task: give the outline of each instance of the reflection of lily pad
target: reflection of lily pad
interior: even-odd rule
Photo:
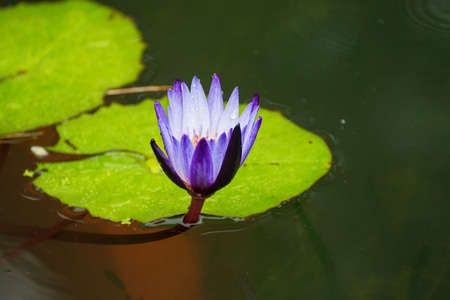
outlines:
[[[126,221],[130,219],[148,221],[185,213],[190,203],[189,195],[171,182],[161,170],[148,145],[150,138],[160,138],[152,101],[145,101],[139,105],[125,106],[114,104],[110,107],[103,108],[93,115],[87,115],[57,127],[62,140],[53,150],[82,153],[95,153],[111,149],[128,149],[142,154],[119,151],[102,154],[84,160],[60,163],[40,163],[37,168],[48,170],[35,180],[34,184],[68,205],[86,207],[93,215],[116,221]],[[263,212],[303,192],[328,171],[331,165],[331,154],[327,146],[321,138],[297,126],[285,118],[278,112],[261,109],[260,114],[264,120],[256,142],[246,161],[231,184],[219,191],[205,202],[203,213],[222,216],[243,217]],[[72,148],[64,143],[68,139]]]
[[[140,59],[144,46],[139,33],[130,19],[114,9],[86,1],[65,1],[59,2],[25,3],[11,7],[0,9],[0,92],[0,134],[28,130],[60,121],[101,104],[106,89],[134,81],[141,69]]]

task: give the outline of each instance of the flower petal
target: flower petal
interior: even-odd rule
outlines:
[[[213,170],[214,174],[213,178],[214,180],[216,179],[221,167],[227,148],[228,144],[227,133],[222,133],[217,140],[210,140],[210,142],[209,142],[212,155],[213,165]],[[231,137],[231,132],[230,135]]]
[[[249,137],[244,140],[243,145],[243,151],[240,164],[241,166],[247,157],[249,155],[248,154],[252,147],[255,141],[258,132],[262,122],[262,117],[259,117],[253,126],[250,131],[250,127],[247,128],[247,132],[249,132]]]
[[[211,121],[210,127],[209,138],[216,138],[218,133],[217,132],[218,127],[224,110],[223,104],[223,100],[222,91],[219,78],[217,74],[214,73],[208,96],[208,105],[210,116],[210,123]]]
[[[255,94],[253,99],[246,107],[239,118],[239,122],[242,128],[251,124],[253,124],[254,121],[257,113],[259,109],[259,95]]]
[[[199,136],[205,136],[209,133],[210,125],[210,117],[208,105],[205,93],[199,79],[195,75],[191,84],[191,96],[195,106],[195,110],[194,111],[196,119],[198,123],[195,129],[195,133]]]
[[[173,87],[173,89],[169,89],[168,94],[169,101],[168,112],[168,119],[169,123],[172,133],[176,138],[180,138],[182,134],[183,125],[182,120],[182,103],[181,80],[175,80]]]
[[[183,128],[183,133],[187,134],[191,137],[205,135],[207,131],[209,131],[210,122],[209,119],[209,111],[204,92],[199,80],[195,75],[191,85],[191,92],[185,83],[182,83],[181,86],[183,101],[183,106],[182,108],[183,112],[182,116]]]
[[[220,120],[218,128],[218,134],[221,134],[222,132],[226,132],[228,129],[233,128],[237,125],[239,114],[239,94],[237,86],[233,91],[231,95],[229,100]]]
[[[172,136],[172,142],[173,150],[172,154],[167,157],[170,161],[174,170],[180,178],[186,185],[187,183],[187,177],[185,171],[184,173],[185,168],[184,167],[183,152],[182,148],[180,145],[180,141]]]
[[[164,147],[166,151],[168,157],[172,157],[171,156],[173,152],[172,140],[171,136],[172,136],[170,128],[167,117],[163,108],[159,101],[156,101],[154,105],[155,111],[157,116],[158,124],[162,138],[164,143]]]
[[[192,191],[197,194],[204,196],[204,192],[210,187],[213,182],[213,166],[210,148],[206,139],[202,138],[198,143],[196,147],[193,155],[191,164],[190,169],[190,174],[189,179]]]
[[[238,123],[233,130],[222,164],[219,172],[214,184],[210,186],[208,190],[205,193],[205,195],[209,195],[229,184],[234,177],[240,166],[242,151],[241,131]]]
[[[182,102],[182,112],[179,116],[182,120],[182,133],[191,136],[193,136],[194,129],[197,125],[197,124],[194,111],[195,111],[195,109],[193,101],[191,101],[191,95],[188,86],[183,82],[181,83],[182,97],[183,101]]]
[[[152,139],[150,143],[153,151],[161,167],[164,172],[169,178],[171,180],[178,186],[182,188],[187,190],[187,188],[181,179],[174,170],[170,161],[156,143],[154,139]]]
[[[179,151],[180,155],[179,156],[180,162],[179,164],[182,169],[184,176],[185,181],[190,185],[191,184],[190,179],[190,173],[191,163],[195,148],[190,139],[185,133],[181,138],[181,142],[179,144]]]
[[[159,101],[155,101],[154,106],[155,111],[157,116],[158,121],[162,121],[167,128],[169,126],[169,122],[168,121],[167,116],[164,109]]]

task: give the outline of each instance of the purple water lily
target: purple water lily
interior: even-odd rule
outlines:
[[[229,183],[245,160],[255,140],[262,121],[261,116],[255,121],[256,115],[259,109],[259,97],[257,93],[239,117],[239,99],[237,86],[233,91],[225,108],[223,101],[219,77],[214,73],[209,93],[207,98],[198,78],[194,77],[191,84],[191,89],[183,82],[176,80],[172,89],[168,91],[169,104],[167,116],[160,102],[155,102],[155,109],[162,138],[167,156],[152,138],[151,146],[164,172],[175,184],[189,192],[192,197],[192,201],[188,213],[184,219],[184,223],[193,223],[197,222],[204,200]]]

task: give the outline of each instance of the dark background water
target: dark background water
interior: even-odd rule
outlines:
[[[297,124],[324,136],[335,155],[332,173],[305,194],[276,209],[243,223],[218,222],[197,227],[185,234],[195,245],[193,252],[200,261],[195,272],[200,294],[206,299],[446,299],[450,296],[450,208],[448,195],[450,156],[450,3],[442,0],[354,1],[301,0],[297,1],[141,1],[103,1],[132,17],[139,27],[148,46],[144,61],[147,67],[137,85],[170,84],[176,77],[188,82],[196,74],[207,88],[212,72],[220,75],[225,96],[238,84],[242,99],[249,100],[255,91],[262,96],[262,106],[280,110]],[[146,95],[128,96],[126,101],[134,102]],[[167,265],[173,273],[186,271]],[[161,278],[160,285],[171,282]]]

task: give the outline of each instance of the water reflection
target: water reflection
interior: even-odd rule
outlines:
[[[404,18],[413,29],[436,42],[450,46],[450,2],[446,0],[403,0],[401,3],[401,10]]]
[[[23,253],[20,258],[11,263],[1,266],[0,271],[0,276],[1,290],[0,295],[1,299],[50,299],[73,300],[78,299],[65,291],[70,285],[70,281],[64,276],[54,271],[46,265],[32,252],[27,251]],[[0,250],[0,258],[5,254],[1,252],[2,248],[14,248],[17,242],[17,238],[6,238],[2,235],[2,247]]]

